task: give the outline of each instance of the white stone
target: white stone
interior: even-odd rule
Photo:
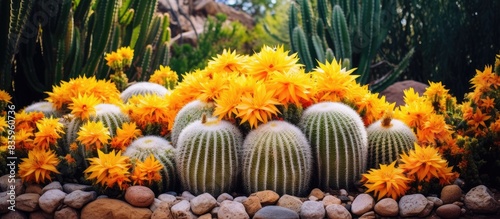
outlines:
[[[359,194],[354,200],[352,203],[351,207],[351,211],[352,213],[357,215],[360,216],[367,212],[372,210],[374,205],[374,200],[372,196],[368,194],[362,193],[364,194]]]
[[[190,205],[189,201],[185,200],[183,200],[179,202],[171,207],[171,212],[174,218],[178,219],[182,218],[183,219],[188,219],[195,218],[195,217],[190,210]]]
[[[329,205],[325,208],[327,216],[328,219],[352,219],[352,215],[350,213],[344,206],[337,204],[333,204]]]
[[[406,195],[401,198],[399,202],[400,216],[403,217],[407,217],[416,216],[422,212],[425,208],[427,205],[429,201],[421,194],[413,194],[411,195]]]
[[[242,203],[236,201],[232,201],[226,200],[221,203],[220,202],[220,207],[218,210],[218,214],[217,214],[219,219],[230,219],[234,218],[243,219],[248,219],[250,218],[246,211],[245,212],[245,208]]]
[[[201,215],[211,211],[217,204],[216,200],[213,196],[208,193],[204,193],[200,195],[199,195],[192,199],[191,199],[190,203],[192,212],[197,215]]]
[[[325,209],[322,203],[321,202],[313,201],[306,201],[302,204],[300,214],[300,218],[305,219],[321,219],[325,217]]]
[[[39,205],[42,210],[47,213],[53,213],[57,207],[61,206],[66,195],[62,190],[56,189],[52,189],[47,191],[39,198]]]

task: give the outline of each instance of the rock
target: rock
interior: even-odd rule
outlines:
[[[218,209],[217,216],[219,218],[229,219],[233,218],[244,219],[248,219],[250,218],[246,211],[244,206],[242,203],[234,201],[233,201],[226,200],[221,203],[220,204],[220,208]]]
[[[99,198],[85,205],[81,211],[81,219],[95,219],[99,218],[114,219],[147,219],[151,218],[152,212],[147,208],[141,208],[135,207],[127,203],[127,202],[116,199],[104,198]]]
[[[348,196],[348,192],[344,189],[340,189],[339,192],[340,194],[338,195],[343,196]]]
[[[175,202],[177,200],[176,197],[170,194],[169,194],[163,193],[165,194],[160,194],[157,198],[163,202],[167,202],[171,204]]]
[[[428,86],[426,84],[412,80],[407,80],[403,81],[397,82],[391,85],[381,92],[380,92],[379,96],[384,96],[386,97],[386,101],[396,103],[396,106],[400,106],[405,104],[404,101],[404,93],[403,91],[409,88],[413,88],[415,92],[419,93],[421,96],[425,91],[425,90]]]
[[[25,193],[16,197],[16,209],[21,210],[27,212],[32,212],[39,209],[39,201],[40,195],[35,193]]]
[[[25,190],[24,193],[35,193],[41,195],[43,194],[41,185],[37,184],[29,184],[31,185],[27,185]]]
[[[21,179],[20,178],[16,178],[10,177],[11,175],[9,174],[7,174],[0,177],[0,191],[2,191],[2,192],[11,190],[10,187],[13,186],[14,188],[15,193],[18,195],[24,193],[24,189],[25,189],[24,185]],[[14,178],[14,182],[13,180]]]
[[[332,204],[340,204],[342,203],[341,200],[336,197],[332,195],[327,195],[323,198],[322,202],[325,207]]]
[[[299,219],[299,214],[296,212],[287,208],[276,206],[266,206],[261,209],[254,215],[253,219]]]
[[[400,214],[401,217],[407,217],[416,216],[425,209],[429,201],[421,194],[414,194],[410,195],[406,195],[401,198],[399,202],[399,206]]]
[[[345,207],[339,204],[332,204],[327,206],[326,205],[325,211],[326,209],[327,218],[330,219],[352,219],[352,215],[349,212]]]
[[[443,219],[455,219],[460,217],[461,213],[461,209],[459,206],[452,204],[444,204],[436,209],[436,214]]]
[[[61,183],[57,181],[53,181],[42,188],[42,194],[50,190],[54,189],[58,190],[63,191],[63,189]]]
[[[194,195],[187,191],[184,191],[181,196],[183,199],[189,201],[195,197]]]
[[[325,216],[325,209],[322,203],[321,202],[313,201],[305,201],[302,205],[301,207],[300,216],[301,219],[323,219]]]
[[[268,205],[274,205],[278,200],[280,198],[278,194],[275,192],[271,190],[263,190],[265,191],[261,191],[251,194],[259,197],[260,201],[263,206]]]
[[[309,196],[308,200],[311,201],[318,201],[319,199],[317,197],[313,196]]]
[[[45,212],[49,213],[53,213],[57,207],[61,206],[66,195],[62,190],[56,189],[52,189],[43,193],[43,194],[39,199],[39,205],[41,209]]]
[[[376,217],[375,212],[373,211],[369,211],[365,213],[358,218],[360,219],[375,219]]]
[[[199,195],[192,199],[190,203],[191,209],[192,212],[196,215],[201,215],[211,211],[217,204],[216,200],[213,196],[208,193],[204,193],[200,195]]]
[[[70,207],[65,207],[60,210],[56,211],[54,215],[54,219],[79,219],[78,211]]]
[[[496,213],[499,208],[499,201],[495,200],[492,193],[485,185],[480,185],[473,188],[465,195],[464,201],[466,208],[474,213],[483,213],[487,214],[492,213]]]
[[[220,194],[217,198],[217,202],[220,203],[225,200],[229,200],[232,201],[234,199],[233,196],[229,195],[231,194],[225,193]]]
[[[430,197],[427,197],[428,200],[433,202],[434,203],[434,207],[438,207],[442,205],[443,205],[443,201],[440,199],[436,197],[428,196]]]
[[[441,196],[440,198],[443,202],[444,204],[448,204],[452,203],[456,201],[459,201],[462,195],[462,191],[460,187],[457,185],[446,185],[448,186],[444,186],[441,192]]]
[[[285,194],[278,200],[277,205],[278,206],[287,208],[296,212],[299,213],[301,209],[302,203],[302,201],[298,198],[297,197]]]
[[[12,198],[11,200],[11,195],[7,194],[7,192],[0,192],[0,213],[5,213],[10,211],[9,208],[10,207],[15,205],[15,196],[13,193]],[[13,201],[12,202],[12,203],[9,202]]]
[[[93,190],[92,186],[88,185],[79,184],[71,183],[65,183],[62,188],[64,192],[68,193],[68,194],[73,192],[74,191],[78,190],[87,191],[91,191]]]
[[[154,201],[155,195],[153,191],[149,188],[144,186],[130,186],[130,187],[126,189],[125,196],[125,200],[130,204],[133,206],[138,207],[149,207]]]
[[[242,203],[249,197],[243,196],[239,196],[233,199],[233,201],[234,201]]]
[[[153,202],[149,207],[149,209],[153,212],[155,211],[162,202],[162,201],[156,198],[155,198]]]
[[[323,191],[317,188],[315,188],[310,192],[309,196],[313,196],[317,198],[319,200],[323,199],[325,195]]]
[[[206,214],[200,216],[196,219],[212,219],[212,215],[210,213],[206,213]]]
[[[33,212],[29,214],[29,218],[32,219],[53,219],[54,217],[54,215],[43,211],[44,210],[40,210]]]
[[[157,208],[156,208],[151,217],[151,219],[174,219],[170,209],[171,207],[170,203],[166,202],[161,202]]]
[[[177,219],[185,219],[196,218],[190,210],[191,206],[189,201],[185,200],[181,200],[181,201],[171,207],[171,210],[170,208],[173,217]]]
[[[256,212],[262,208],[262,206],[259,197],[255,196],[256,195],[251,195],[242,203],[244,206],[246,211],[250,217],[253,217]]]
[[[351,199],[347,196],[340,195],[338,198],[340,199],[342,203],[346,203],[351,201]]]
[[[376,203],[374,207],[374,211],[378,214],[383,217],[396,217],[399,213],[399,207],[397,201],[391,198],[384,198]]]
[[[372,196],[368,194],[362,193],[364,194],[359,194],[354,200],[351,205],[351,212],[359,216],[373,209],[374,204],[374,200]]]
[[[97,195],[98,194],[94,191],[90,191],[74,190],[74,191],[67,195],[64,199],[63,203],[68,206],[76,209],[80,209],[86,204],[96,199]]]
[[[9,212],[0,216],[0,219],[28,219],[28,217],[23,213],[19,211],[9,211]]]
[[[420,217],[425,217],[429,215],[432,211],[434,207],[434,202],[427,200],[428,203],[427,204],[424,208],[417,216]]]

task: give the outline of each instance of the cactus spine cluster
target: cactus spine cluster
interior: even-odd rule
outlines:
[[[159,161],[163,166],[163,168],[160,173],[162,177],[162,180],[153,186],[155,190],[158,189],[158,192],[162,192],[169,191],[176,189],[178,182],[177,183],[178,178],[176,174],[175,157],[175,148],[165,139],[161,137],[157,136],[144,136],[135,140],[128,146],[123,155],[130,157],[131,161],[138,160],[143,161],[147,158],[152,154],[154,155],[155,159]]]
[[[207,192],[211,194],[215,197],[225,192],[232,192],[235,188],[239,171],[239,154],[242,142],[242,136],[238,128],[228,121],[220,120],[216,118],[208,118],[203,114],[202,119],[194,121],[183,129],[178,139],[176,161],[178,172],[183,188],[188,190],[197,195]]]
[[[174,147],[177,147],[177,142],[180,134],[183,129],[192,122],[199,120],[204,113],[209,117],[211,117],[214,110],[215,106],[212,102],[207,103],[199,100],[194,100],[184,106],[177,114],[175,118],[173,126],[171,132],[171,141]]]
[[[311,145],[315,164],[315,181],[321,189],[349,189],[353,183],[359,180],[361,176],[366,170],[367,146],[367,133],[361,118],[352,108],[342,103],[336,102],[321,102],[311,106],[304,111],[300,124],[300,126]]]
[[[127,103],[128,99],[129,99],[133,96],[137,95],[141,95],[154,94],[160,96],[165,96],[169,91],[163,86],[155,83],[149,82],[138,82],[131,85],[121,92],[120,96],[123,102]]]
[[[242,168],[243,174],[243,184],[247,193],[251,193],[267,189],[272,190],[282,195],[286,194],[299,196],[305,194],[309,188],[310,184],[312,165],[312,161],[311,148],[306,138],[299,128],[285,121],[271,121],[253,130],[248,134],[243,143],[243,164]]]
[[[23,110],[26,112],[39,112],[43,113],[45,117],[51,117],[57,118],[62,116],[61,112],[56,109],[52,103],[45,101],[40,101],[42,102],[37,102],[32,104],[28,106]]]
[[[390,112],[387,112],[382,119],[375,122],[367,128],[368,140],[368,168],[378,168],[380,164],[389,164],[398,159],[398,157],[401,153],[410,151],[414,147],[414,143],[417,139],[411,128],[401,121],[393,118]]]

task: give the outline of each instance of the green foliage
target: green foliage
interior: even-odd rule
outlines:
[[[246,28],[240,22],[231,22],[230,26],[225,25],[227,17],[223,14],[218,14],[214,17],[209,17],[205,23],[204,32],[198,35],[197,45],[194,48],[192,45],[184,43],[180,45],[172,44],[172,55],[170,65],[172,70],[180,74],[198,69],[203,69],[207,64],[210,59],[223,51],[223,49],[230,48],[233,50],[240,51],[244,50],[245,44],[250,42],[250,37],[248,36]]]
[[[288,9],[290,6],[290,1],[279,0],[274,7],[274,10],[270,10],[265,13],[263,17],[257,20],[255,27],[253,31],[253,38],[255,39],[253,45],[254,48],[261,48],[265,45],[285,45],[284,50],[291,50],[287,47],[289,44],[289,36],[285,34],[288,30],[287,25],[282,25],[287,22],[288,16]]]

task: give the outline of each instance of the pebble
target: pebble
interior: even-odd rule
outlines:
[[[65,183],[62,187],[63,191],[69,194],[77,190],[88,191],[89,191],[93,190],[92,186],[88,185],[79,184],[73,183]]]
[[[191,209],[192,212],[196,215],[202,215],[209,212],[217,205],[217,201],[213,196],[208,193],[204,193],[202,194],[197,196],[190,201]]]
[[[44,194],[42,192],[42,187],[38,184],[31,184],[26,186],[25,193],[35,193],[40,195]]]
[[[184,200],[190,201],[191,199],[195,197],[193,194],[188,191],[184,191],[181,196]]]
[[[309,195],[309,196],[313,196],[317,198],[317,200],[319,200],[323,199],[325,195],[323,191],[317,188],[313,188],[315,189],[312,189]]]
[[[127,202],[133,206],[138,207],[149,207],[154,201],[155,195],[153,191],[149,188],[144,186],[131,186],[125,190],[125,199]]]
[[[300,216],[301,219],[321,219],[325,217],[325,209],[322,203],[315,201],[305,201],[302,205],[301,207]]]
[[[381,216],[386,217],[396,217],[399,213],[399,207],[397,201],[391,198],[384,198],[376,203],[374,207],[374,211]]]
[[[9,174],[7,174],[0,177],[0,191],[6,191],[10,190],[10,186],[15,186],[14,192],[15,190],[16,194],[21,194],[24,192],[25,188],[23,183],[21,179],[19,178],[15,178],[14,184],[12,184],[12,179]]]
[[[55,189],[63,191],[63,188],[59,181],[53,181],[42,188],[42,194],[50,190]]]
[[[194,216],[190,210],[190,202],[186,200],[183,200],[179,202],[171,207],[171,212],[174,218],[194,218]]]
[[[338,198],[343,202],[341,203],[346,203],[351,201],[351,200],[348,196],[340,195]]]
[[[233,201],[234,201],[242,203],[249,197],[243,196],[239,196],[233,199]]]
[[[427,204],[424,208],[417,216],[420,217],[425,217],[429,215],[432,211],[434,207],[434,202],[427,200]]]
[[[369,211],[363,214],[363,215],[358,218],[360,219],[375,219],[376,217],[375,212],[373,211]]]
[[[153,212],[151,219],[173,219],[173,216],[171,212],[171,207],[170,203],[166,202],[161,202],[159,205]]]
[[[287,208],[298,213],[300,212],[302,204],[302,201],[297,197],[285,194],[278,200],[277,205],[278,206]]]
[[[7,211],[9,212],[0,216],[0,219],[28,219],[28,217],[21,212],[19,211]]]
[[[461,213],[461,209],[459,206],[452,204],[444,204],[436,209],[436,214],[443,219],[455,219],[460,217]]]
[[[229,200],[232,201],[234,199],[233,196],[229,195],[231,194],[225,193],[220,194],[217,198],[217,202],[220,203],[225,200]]]
[[[242,203],[234,201],[233,201],[226,200],[221,203],[220,202],[220,207],[217,212],[218,218],[227,219],[237,218],[240,219],[248,219],[250,218],[246,211],[245,212],[245,208]]]
[[[464,202],[466,207],[471,211],[475,213],[483,213],[488,214],[497,212],[499,208],[499,204],[497,200],[495,200],[491,192],[485,185],[480,185],[473,188],[465,195]]]
[[[30,213],[29,218],[32,219],[53,219],[53,215],[45,212],[42,210],[38,210],[40,211],[37,211]]]
[[[57,207],[58,207],[62,204],[64,199],[66,195],[62,190],[56,189],[50,189],[52,190],[45,191],[41,197],[40,195],[39,201],[39,205],[42,210],[47,213],[53,213]]]
[[[461,195],[462,197],[462,192],[461,188],[457,185],[446,185],[448,186],[444,186],[441,192],[441,196],[440,198],[443,202],[443,204],[449,204],[458,201],[460,201]]]
[[[115,219],[131,218],[138,219],[150,219],[152,214],[151,210],[147,208],[143,208],[135,207],[127,203],[127,202],[116,199],[104,198],[99,198],[89,203],[82,208],[81,213],[81,219],[94,219],[98,218]]]
[[[266,206],[261,209],[254,215],[253,219],[299,219],[299,214],[296,212],[287,208],[282,207],[278,206]]]
[[[35,193],[25,193],[16,197],[15,202],[16,200],[16,209],[28,212],[32,212],[39,209],[39,201],[40,195]]]
[[[54,213],[54,219],[79,219],[78,211],[70,207],[66,207],[59,210]]]
[[[437,197],[430,196],[426,198],[428,199],[428,200],[433,202],[434,203],[434,207],[438,207],[444,204],[442,200],[441,199]]]
[[[354,200],[351,205],[351,212],[359,216],[373,209],[374,204],[374,200],[372,196],[368,194],[362,193],[364,194],[359,194]]]
[[[153,202],[149,207],[149,209],[153,212],[155,211],[162,202],[162,201],[156,198],[155,198]]]
[[[340,199],[332,195],[327,195],[323,198],[322,202],[324,206],[325,207],[332,204],[340,204],[342,203]]]
[[[352,219],[352,215],[350,213],[344,206],[337,204],[333,204],[329,205],[325,208],[327,216],[328,219]]]
[[[280,197],[277,193],[271,190],[265,190],[263,191],[259,191],[252,194],[258,197],[259,197],[260,201],[263,206],[268,205],[273,205],[277,202]]]
[[[172,194],[163,193],[158,196],[158,199],[162,201],[163,202],[173,203],[177,200],[175,196],[171,195]]]
[[[262,206],[259,197],[255,196],[256,195],[252,195],[245,199],[242,204],[244,205],[246,211],[250,217],[253,217],[256,212],[262,208]]]
[[[98,194],[94,191],[89,191],[75,190],[69,194],[65,197],[63,202],[64,204],[76,209],[80,209],[81,208],[86,204],[96,199],[97,195]]]
[[[428,203],[428,200],[421,194],[413,194],[409,195],[406,195],[400,198],[399,204],[400,216],[402,217],[409,217],[416,216],[421,212],[424,210]]]
[[[342,196],[348,196],[348,192],[344,189],[340,189],[339,193],[341,197]]]

